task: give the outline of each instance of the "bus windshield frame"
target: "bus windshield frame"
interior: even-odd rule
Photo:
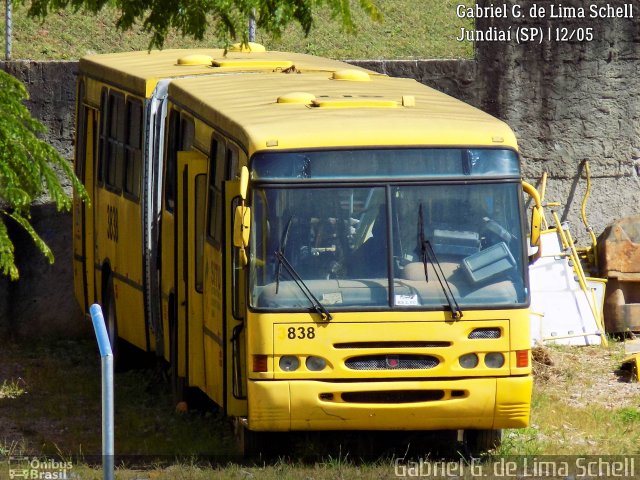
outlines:
[[[439,149],[371,149],[300,152],[257,153],[252,159],[252,220],[250,250],[249,305],[253,310],[275,312],[312,312],[320,307],[330,311],[427,310],[438,311],[447,310],[451,304],[436,274],[436,268],[441,269],[461,310],[524,308],[529,304],[529,294],[525,242],[526,232],[518,154],[510,149],[465,148]],[[435,258],[425,258],[420,240],[429,242]],[[283,261],[293,267],[294,275],[282,267]]]

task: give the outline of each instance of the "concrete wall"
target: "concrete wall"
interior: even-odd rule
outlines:
[[[20,281],[10,282],[4,279],[4,290],[0,284],[0,336],[11,336],[25,338],[30,336],[53,335],[74,336],[92,334],[91,321],[84,321],[84,317],[75,299],[73,291],[73,268],[71,252],[72,232],[71,214],[57,211],[54,204],[42,204],[32,207],[32,223],[43,239],[51,247],[56,260],[52,265],[38,250],[29,236],[22,229],[11,227],[11,235],[16,247],[16,261],[20,270]]]
[[[594,3],[577,0],[543,2],[526,0],[501,2],[478,1],[479,6],[507,4],[508,13],[516,3],[523,14],[522,18],[476,18],[476,30],[512,30],[511,42],[476,42],[476,61],[359,61],[354,63],[391,75],[411,77],[480,108],[505,121],[514,129],[519,142],[525,179],[537,185],[543,172],[549,173],[546,200],[563,202],[558,211],[562,220],[568,220],[578,241],[584,243],[589,240],[581,221],[580,208],[585,191],[584,161],[588,159],[592,176],[592,192],[587,204],[588,221],[598,235],[614,219],[640,213],[640,7],[636,3],[633,19],[550,18],[549,6],[585,7]],[[540,43],[518,44],[513,33],[519,27],[541,27],[544,32],[564,27],[570,32],[592,28],[593,40],[580,42],[544,41]],[[528,13],[534,4],[547,7],[545,18],[530,19]],[[627,1],[608,1],[613,7],[634,3]]]
[[[33,116],[45,124],[49,131],[47,139],[66,158],[73,158],[73,143],[75,110],[74,109],[77,68],[77,62],[56,61],[48,62],[22,61],[14,61],[12,62],[0,62],[0,68],[20,79],[26,86],[30,96],[27,105]]]
[[[27,234],[13,224],[8,224],[11,236],[16,246],[16,262],[20,271],[20,281],[11,282],[0,276],[0,337],[14,336],[25,337],[36,335],[78,335],[90,333],[91,329],[90,322],[85,322],[73,295],[73,282],[71,240],[71,213],[57,212],[55,206],[42,199],[32,209],[32,223],[36,230],[52,249],[56,261],[52,266],[37,249]],[[48,127],[47,141],[56,147],[65,158],[73,158],[75,83],[77,62],[41,62],[17,61],[8,63],[0,62],[0,67],[25,83],[30,95],[27,104],[32,114]]]
[[[564,28],[568,32],[585,33],[587,28],[592,28],[593,40],[580,42],[546,41],[519,45],[514,41],[478,44],[477,53],[478,80],[484,84],[481,108],[503,119],[513,127],[518,138],[525,167],[524,172],[529,179],[538,179],[544,170],[550,174],[546,199],[564,202],[560,215],[570,220],[578,237],[584,239],[584,231],[579,219],[579,208],[586,183],[581,176],[583,160],[589,160],[593,178],[593,192],[588,204],[589,219],[595,231],[600,232],[614,219],[638,213],[640,158],[640,4],[630,1],[589,2],[582,0],[569,0],[545,2],[512,0],[505,2],[509,7],[517,3],[525,15],[520,19],[478,19],[476,27],[480,30],[539,26],[546,32]],[[618,6],[634,4],[634,18],[589,18],[588,6],[592,4]],[[585,9],[585,18],[551,18],[550,8],[552,4]],[[534,4],[547,7],[545,18],[532,19],[527,15]]]
[[[588,240],[578,212],[585,188],[583,161],[590,160],[593,188],[588,205],[589,220],[597,234],[614,219],[638,213],[640,194],[640,8],[636,6],[635,19],[545,19],[484,18],[476,20],[476,29],[481,30],[538,26],[542,28],[593,28],[594,41],[588,42],[566,42],[546,41],[541,44],[509,42],[476,42],[477,60],[375,61],[356,61],[352,63],[396,76],[410,77],[485,110],[510,124],[518,137],[524,164],[524,176],[535,184],[544,171],[548,172],[547,200],[562,202],[561,217],[571,221],[573,234],[582,244]],[[70,215],[54,213],[50,207],[40,205],[34,212],[35,227],[53,246],[58,262],[51,268],[27,242],[20,241],[18,262],[23,276],[18,285],[0,279],[0,334],[10,332],[25,335],[35,331],[50,334],[58,332],[87,332],[72,298]],[[50,128],[49,139],[66,157],[71,158],[74,108],[76,62],[11,62],[0,66],[25,81],[31,94],[30,110]],[[548,5],[556,2],[504,1],[508,7],[517,3],[525,13],[534,3]],[[585,1],[563,0],[562,6],[586,6]],[[611,0],[612,6],[625,3]]]

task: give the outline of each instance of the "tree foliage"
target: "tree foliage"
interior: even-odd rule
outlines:
[[[285,27],[293,22],[298,22],[306,34],[313,28],[313,16],[315,9],[328,8],[336,20],[340,21],[344,28],[349,31],[355,30],[351,9],[352,0],[31,0],[29,15],[36,17],[45,18],[50,11],[71,7],[75,10],[85,10],[96,14],[107,3],[116,5],[120,12],[117,24],[119,28],[125,30],[137,23],[142,23],[144,29],[151,34],[151,38],[149,48],[161,48],[170,30],[177,30],[184,36],[190,36],[201,41],[207,29],[214,28],[218,36],[225,40],[238,39],[247,40],[247,22],[250,16],[254,15],[258,28],[277,37],[281,35]],[[357,5],[374,20],[381,20],[381,15],[375,4],[375,0],[357,0]]]
[[[84,188],[75,176],[70,163],[61,156],[56,149],[39,138],[47,130],[42,124],[32,117],[24,103],[28,96],[25,86],[18,80],[0,69],[0,274],[7,275],[13,280],[18,279],[19,273],[15,264],[14,246],[9,237],[7,226],[9,221],[13,221],[28,233],[45,256],[53,263],[53,253],[40,237],[30,223],[30,210],[32,202],[46,193],[60,210],[70,210],[71,200],[62,186],[59,175],[69,178],[83,199],[87,198]]]

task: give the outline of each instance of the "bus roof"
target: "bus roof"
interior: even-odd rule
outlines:
[[[159,80],[163,79],[246,71],[266,71],[281,70],[294,66],[297,71],[334,71],[350,67],[346,63],[334,60],[303,54],[272,51],[261,51],[262,47],[258,45],[254,51],[226,51],[222,49],[173,49],[158,51],[141,51],[91,55],[83,57],[80,61],[80,73],[144,97],[150,96]],[[361,68],[350,66],[355,69],[372,74],[376,73]]]
[[[88,56],[80,60],[80,73],[140,96],[149,97],[160,79],[173,79],[169,87],[169,98],[202,119],[213,127],[235,139],[250,154],[258,150],[368,146],[477,146],[517,148],[515,136],[506,124],[478,109],[410,79],[392,78],[339,61],[303,54],[267,51],[259,44],[250,51],[211,49],[169,50],[146,52],[129,52]]]
[[[328,72],[282,74],[264,73],[249,75],[226,75],[175,80],[169,87],[169,96],[171,100],[246,146],[248,155],[260,150],[364,146],[477,146],[510,148],[517,149],[516,139],[511,129],[503,122],[465,103],[410,79],[373,75],[366,81],[337,80]]]

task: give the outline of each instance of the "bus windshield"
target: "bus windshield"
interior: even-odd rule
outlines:
[[[525,280],[521,185],[516,171],[510,166],[507,171],[473,175],[473,168],[449,169],[445,178],[406,178],[403,173],[376,181],[370,180],[371,175],[349,172],[349,161],[341,163],[343,178],[336,179],[336,173],[322,182],[304,181],[298,175],[285,182],[280,169],[274,177],[279,181],[270,183],[264,167],[254,160],[254,173],[257,177],[252,189],[252,233],[250,249],[250,301],[253,308],[264,310],[305,311],[317,309],[307,292],[329,311],[368,309],[448,309],[450,304],[435,270],[440,268],[459,308],[498,308],[522,306],[527,300]],[[425,256],[425,242],[429,242],[434,258]]]

